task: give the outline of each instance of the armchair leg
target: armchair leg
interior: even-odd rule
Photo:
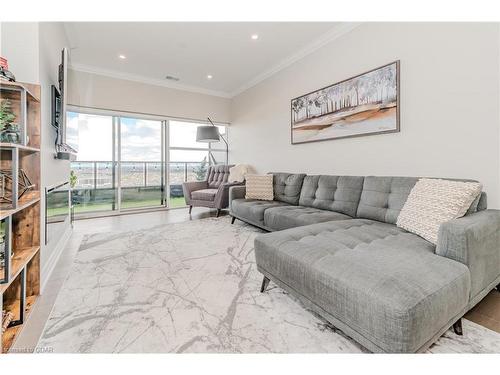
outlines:
[[[233,216],[232,215],[231,224],[234,224],[236,218],[237,217]]]
[[[496,287],[497,291],[500,292],[500,285],[499,283]]]
[[[191,204],[189,207],[189,214],[191,214],[193,206]]]
[[[456,334],[460,336],[464,335],[463,334],[462,323],[462,319],[459,319],[458,321],[453,324],[453,329],[455,333]]]
[[[267,288],[268,284],[269,286],[270,279],[265,276],[264,277],[262,283],[260,292],[263,293],[264,293]]]
[[[221,210],[222,209],[217,209],[216,216],[218,218],[220,214]]]

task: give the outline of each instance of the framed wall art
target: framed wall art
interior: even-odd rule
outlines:
[[[291,143],[296,144],[359,136],[398,132],[400,128],[399,109],[399,60],[296,98],[291,100]]]

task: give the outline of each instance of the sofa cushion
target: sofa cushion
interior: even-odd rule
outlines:
[[[296,206],[280,206],[268,208],[264,213],[264,223],[266,227],[275,230],[280,230],[287,229],[299,226],[314,224],[328,221],[339,220],[346,220],[351,219],[351,217],[340,213],[310,207]]]
[[[300,194],[299,205],[339,212],[351,216],[355,216],[363,187],[363,183],[364,177],[352,176],[337,176],[318,175],[314,176],[305,176]]]
[[[273,174],[274,196],[274,200],[283,202],[294,205],[298,205],[301,190],[303,181],[306,175],[304,174],[275,173],[270,173]]]
[[[368,176],[364,178],[363,189],[357,211],[356,218],[365,218],[375,220],[392,224],[396,224],[398,216],[408,197],[411,190],[420,177],[388,177]],[[486,208],[486,194],[482,193],[471,205],[467,212],[469,214]],[[476,182],[478,181],[467,179],[444,179],[446,180],[468,182]]]
[[[234,199],[231,203],[231,214],[238,217],[251,222],[258,225],[263,226],[264,224],[264,214],[265,210],[271,207],[283,206],[288,205],[284,202],[272,201],[266,201],[251,199]]]
[[[190,197],[194,200],[196,200],[213,201],[217,193],[218,189],[203,189],[201,190],[197,190],[192,192]]]
[[[471,205],[468,210],[466,214],[466,215],[480,211],[485,210],[487,207],[487,196],[486,192],[483,191],[475,200]]]
[[[400,211],[404,205],[411,190],[419,178],[415,177],[382,177],[368,176],[364,178],[363,189],[357,211],[356,217],[370,219],[388,223],[395,224]]]
[[[399,352],[416,352],[451,325],[451,318],[460,316],[467,305],[470,289],[470,276],[467,267],[460,263],[434,254],[434,246],[427,241],[396,226],[369,220],[353,219],[305,226],[258,236],[255,241],[255,250],[257,265],[260,271],[275,278],[300,297],[308,300],[319,310],[341,322],[352,331],[354,336],[372,351]]]

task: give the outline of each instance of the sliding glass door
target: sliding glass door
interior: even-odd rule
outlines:
[[[79,131],[79,150],[76,161],[71,163],[71,168],[74,178],[70,182],[72,186],[72,201],[75,214],[84,214],[89,212],[112,211],[116,210],[118,206],[118,195],[116,179],[116,163],[114,151],[115,124],[112,116],[106,116],[69,112],[67,120],[77,122]]]
[[[168,123],[169,135],[169,177],[168,175],[170,196],[169,203],[170,207],[182,207],[186,205],[182,189],[182,183],[188,181],[200,181],[205,179],[209,165],[225,163],[226,154],[225,149],[225,143],[222,141],[215,143],[201,143],[196,141],[196,136],[197,128],[201,123],[184,121],[172,120]],[[217,126],[221,135],[227,139],[227,128],[224,126]]]
[[[147,208],[164,206],[164,159],[163,155],[164,143],[164,122],[157,121],[120,117],[120,187],[121,209]]]
[[[186,206],[182,186],[183,181],[204,180],[210,164],[225,163],[225,146],[223,142],[209,144],[196,142],[196,130],[200,123],[186,121],[127,116],[92,114],[68,112],[68,121],[77,121],[79,130],[79,152],[76,161],[71,163],[71,168],[74,175],[73,200],[76,215],[88,217],[95,216],[105,213],[164,207],[174,208]],[[220,133],[227,139],[227,127],[218,125]]]

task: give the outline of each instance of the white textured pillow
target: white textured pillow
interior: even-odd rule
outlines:
[[[250,168],[250,166],[245,164],[237,164],[229,169],[229,173],[228,182],[242,182],[245,180],[245,176],[248,172]]]
[[[447,221],[464,216],[472,203],[480,193],[482,189],[482,184],[474,182],[465,182],[435,179],[420,179],[415,185],[411,191],[397,219],[397,226],[416,234],[433,243],[436,244],[440,225]]]
[[[245,198],[248,199],[269,200],[273,200],[273,174],[265,175],[258,175],[248,174],[245,176],[246,184],[246,193]]]

